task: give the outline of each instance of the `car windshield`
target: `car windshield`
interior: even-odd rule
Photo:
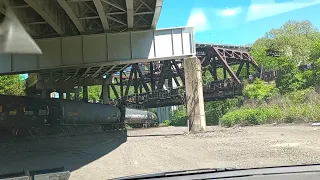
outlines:
[[[0,178],[54,172],[70,172],[70,179],[108,179],[143,174],[212,168],[247,168],[283,166],[319,163],[320,149],[320,30],[320,0],[123,0],[12,0],[0,2],[0,32],[1,38],[0,55]]]

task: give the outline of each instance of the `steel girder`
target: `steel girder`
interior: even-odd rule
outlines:
[[[163,0],[9,0],[8,4],[17,16],[20,21],[34,38],[43,38],[63,36],[71,36],[83,34],[91,34],[107,32],[121,32],[130,30],[140,30],[153,29],[157,23],[161,10]],[[2,7],[1,13],[5,14],[5,7]]]

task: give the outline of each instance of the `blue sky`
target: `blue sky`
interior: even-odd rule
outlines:
[[[157,28],[163,28],[185,26],[191,26],[195,27],[196,41],[202,43],[230,44],[243,45],[254,42],[257,38],[261,37],[272,28],[280,28],[287,20],[309,20],[318,28],[320,28],[320,0],[164,0],[163,6]]]

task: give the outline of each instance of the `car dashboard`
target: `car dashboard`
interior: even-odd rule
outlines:
[[[181,171],[162,173],[149,174],[136,176],[130,176],[116,179],[118,180],[141,179],[154,179],[161,180],[159,179],[172,180],[184,180],[207,179],[217,179],[221,180],[225,179],[230,180],[320,180],[320,164],[314,165],[302,165],[290,166],[268,167],[262,168],[240,169],[230,169],[226,168],[218,169],[205,169],[186,171]]]

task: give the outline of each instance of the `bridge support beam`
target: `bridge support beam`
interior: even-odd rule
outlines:
[[[206,124],[204,106],[203,90],[202,83],[201,62],[196,57],[192,57],[184,60],[185,77],[186,97],[187,108],[188,120],[188,125],[189,131],[194,132],[205,131],[206,129]]]
[[[47,93],[49,92],[45,89],[42,89],[41,93],[41,97],[44,98],[50,98],[50,94]]]
[[[110,97],[110,93],[109,86],[112,82],[112,76],[108,77],[110,78],[106,78],[103,80],[102,89],[102,98],[103,104],[108,104],[110,100],[109,97]]]
[[[58,94],[59,92],[59,99],[64,99],[64,95],[63,91],[59,91]]]
[[[71,100],[71,96],[70,92],[66,92],[66,98],[67,100]]]
[[[84,102],[88,102],[88,86],[83,86],[83,100]]]

